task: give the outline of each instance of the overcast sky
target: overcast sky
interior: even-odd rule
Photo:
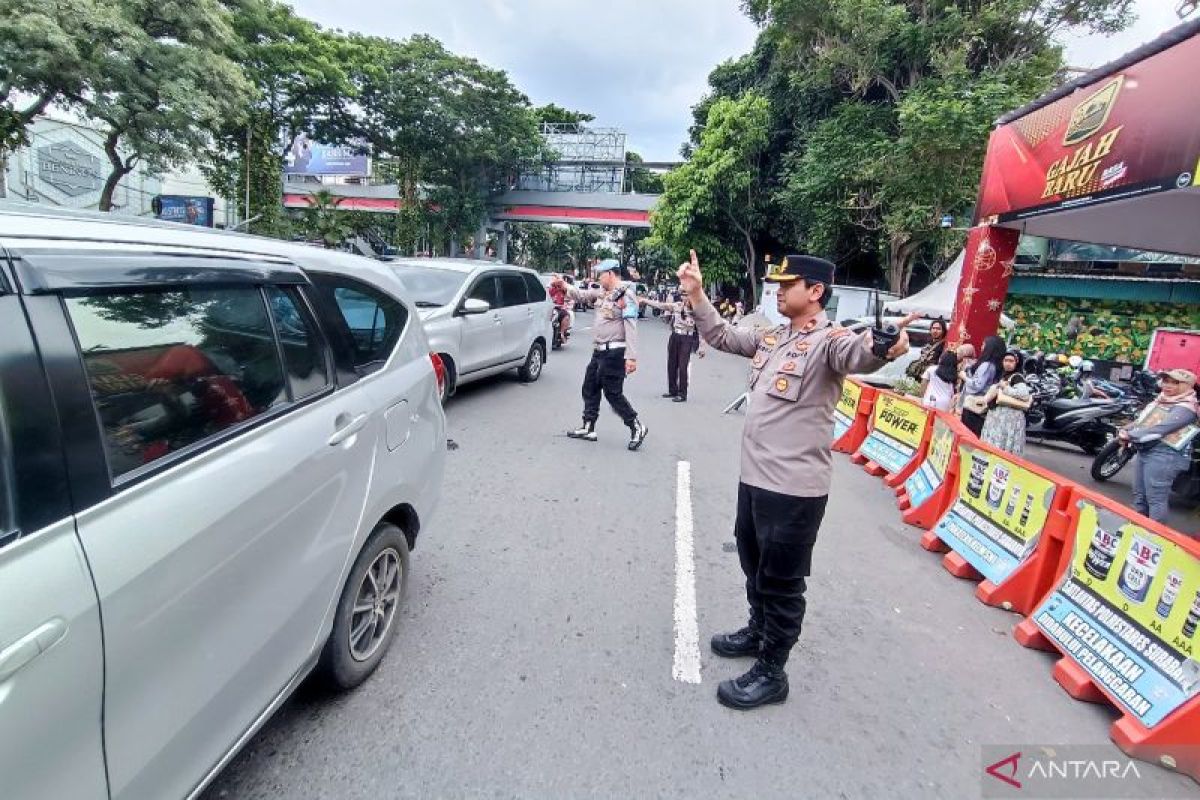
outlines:
[[[399,38],[423,32],[442,40],[451,50],[507,71],[514,83],[538,105],[550,102],[596,115],[596,125],[622,127],[628,134],[628,146],[650,160],[676,160],[691,120],[690,109],[705,92],[707,75],[716,64],[751,50],[757,30],[740,11],[736,0],[436,0],[292,0],[299,13],[325,26]],[[1067,41],[1070,65],[1094,68],[1153,38],[1178,23],[1173,11],[1175,0],[1137,0],[1141,17],[1132,29],[1109,40],[1097,37]]]

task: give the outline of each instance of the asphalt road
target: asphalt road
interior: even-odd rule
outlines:
[[[652,432],[641,453],[626,452],[626,430],[606,407],[595,444],[568,440],[562,432],[578,423],[580,381],[588,354],[581,335],[551,358],[541,382],[526,386],[507,376],[465,389],[447,407],[453,441],[441,510],[418,541],[399,637],[377,674],[353,694],[334,698],[303,688],[249,744],[204,796],[215,798],[643,797],[716,798],[873,797],[960,798],[980,796],[984,782],[980,745],[1097,744],[1118,758],[1106,735],[1114,712],[1070,699],[1051,678],[1052,657],[1018,647],[1009,634],[1018,617],[977,603],[973,585],[953,578],[918,544],[919,532],[900,523],[891,492],[840,456],[835,457],[834,490],[815,555],[805,632],[790,661],[791,695],[787,703],[748,713],[724,709],[714,700],[717,682],[746,670],[750,662],[719,659],[706,646],[710,634],[745,624],[743,585],[731,537],[741,416],[719,413],[743,388],[745,361],[718,353],[694,363],[692,401],[682,406],[663,400],[666,331],[660,322],[643,322],[641,370],[627,382],[628,394]],[[701,683],[673,680],[677,462],[691,463]],[[1148,764],[1143,769],[1161,796],[1196,796],[1195,783]]]

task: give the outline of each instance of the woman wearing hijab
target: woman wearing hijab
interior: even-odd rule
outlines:
[[[1175,479],[1179,473],[1189,468],[1191,443],[1200,429],[1197,425],[1200,414],[1195,391],[1196,376],[1186,369],[1174,369],[1160,374],[1161,392],[1134,423],[1118,432],[1120,440],[1136,448],[1134,487],[1134,508],[1140,513],[1162,523],[1167,521],[1169,495]]]
[[[1002,378],[988,390],[986,397],[989,409],[980,435],[984,442],[1017,456],[1023,455],[1026,437],[1026,413],[1032,404],[1032,391],[1020,371],[1021,359],[1020,354],[1010,350],[1002,359]]]
[[[1003,368],[1002,364],[1005,354],[1005,343],[999,336],[989,336],[984,342],[978,360],[967,370],[963,388],[963,403],[962,420],[965,426],[978,436],[981,434],[988,407],[986,396],[990,388],[1000,380]]]
[[[937,364],[928,368],[922,376],[923,380],[921,391],[924,406],[941,411],[950,411],[953,405],[956,385],[958,377],[958,360],[955,352],[943,352]]]

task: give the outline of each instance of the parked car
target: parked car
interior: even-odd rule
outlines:
[[[553,306],[541,280],[534,270],[492,262],[460,259],[401,259],[390,263],[420,312],[431,347],[440,356],[446,367],[445,395],[449,396],[462,384],[514,369],[523,382],[536,382],[542,373],[551,341]]]
[[[310,672],[335,689],[351,689],[371,675],[393,641],[409,575],[409,557],[440,493],[446,448],[437,366],[403,288],[385,265],[350,254],[188,226],[0,206],[0,688],[0,771],[5,799],[126,800],[196,796]]]

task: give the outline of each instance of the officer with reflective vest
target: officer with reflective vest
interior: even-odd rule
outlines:
[[[909,350],[907,335],[902,331],[882,343],[869,330],[856,335],[833,325],[823,311],[832,294],[834,264],[807,255],[789,255],[766,280],[779,284],[778,310],[790,323],[767,331],[738,329],[724,321],[704,293],[700,268],[694,250],[689,261],[677,272],[682,289],[693,304],[697,328],[712,348],[752,358],[747,411],[743,434],[735,535],[749,603],[749,624],[735,632],[712,637],[711,650],[723,657],[756,657],[756,663],[747,673],[718,685],[719,702],[741,710],[786,700],[789,685],[784,666],[799,636],[806,608],[805,591],[818,530],[825,512],[831,480],[831,449],[834,410],[846,374],[873,371]]]

